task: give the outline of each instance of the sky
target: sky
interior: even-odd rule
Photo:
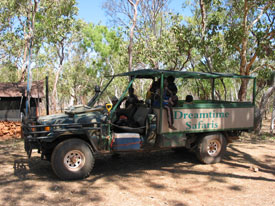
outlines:
[[[78,4],[79,11],[78,18],[83,19],[87,22],[92,22],[96,24],[101,24],[106,25],[107,21],[104,11],[102,8],[102,3],[103,5],[104,0],[77,0]],[[187,9],[183,10],[182,7],[182,2],[185,2],[182,0],[171,0],[169,6],[170,9],[176,13],[178,13],[186,15],[186,16],[191,15],[190,10]]]

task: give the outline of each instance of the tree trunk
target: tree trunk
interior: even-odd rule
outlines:
[[[52,96],[52,109],[55,113],[57,110],[57,85],[59,77],[60,74],[62,69],[62,65],[59,65],[58,70],[55,76],[55,79],[53,87]]]
[[[259,135],[262,125],[263,116],[265,112],[267,103],[268,103],[268,99],[272,96],[275,91],[275,85],[273,85],[273,87],[268,88],[268,89],[263,95],[260,102],[259,107],[256,111],[255,118],[255,133]]]
[[[137,7],[139,3],[140,0],[136,0],[135,5],[132,0],[128,0],[129,4],[130,3],[134,10],[133,22],[132,26],[130,30],[130,40],[128,48],[129,64],[128,68],[129,72],[132,70],[132,64],[133,60],[132,51],[133,43],[134,33],[134,29],[136,25],[137,15]]]
[[[29,66],[30,62],[31,51],[33,43],[34,36],[35,30],[35,17],[38,10],[38,4],[39,4],[38,0],[34,0],[34,5],[32,1],[29,1],[30,12],[27,13],[27,19],[28,31],[27,35],[25,32],[24,36],[25,42],[23,58],[23,64],[21,68],[21,76],[19,81],[22,82],[24,82],[26,74],[27,67]],[[27,53],[29,56],[29,60],[27,64],[27,61]],[[31,13],[32,11],[32,17],[30,17]],[[24,28],[24,32],[25,30],[25,26],[23,26]]]
[[[243,33],[244,33],[243,36],[241,46],[240,56],[241,60],[240,65],[240,75],[250,75],[246,73],[247,69],[246,67],[247,63],[247,52],[248,34],[248,19],[247,21],[248,13],[248,4],[247,0],[245,0],[244,5],[244,13],[242,25]],[[247,85],[248,81],[246,79],[242,79],[241,81],[241,85],[239,90],[238,97],[241,102],[244,101],[245,101],[246,95]]]
[[[87,105],[87,101],[86,96],[82,95],[80,96],[81,100],[81,104],[86,105]]]
[[[238,95],[238,99],[242,102],[246,100],[247,93],[248,79],[241,79],[241,84]]]
[[[271,117],[270,134],[271,133],[272,135],[274,130],[275,124],[275,94],[273,94],[273,105]]]
[[[202,37],[203,42],[205,39],[206,21],[206,13],[204,0],[201,0],[199,1],[201,10],[202,22],[201,20],[202,27],[201,31]]]
[[[255,24],[260,20],[263,15],[264,11],[270,6],[270,3],[267,3],[261,10],[257,18],[255,18],[249,25],[248,20],[249,13],[248,15],[249,9],[249,0],[245,0],[244,3],[243,13],[244,13],[242,25],[243,32],[243,36],[241,44],[240,56],[241,60],[240,67],[240,75],[250,75],[250,72],[251,68],[257,57],[257,52],[254,53],[250,59],[249,61],[247,58],[247,54],[249,37],[249,33]],[[245,101],[246,99],[248,80],[246,79],[242,79],[241,86],[238,95],[238,97],[240,101]],[[259,46],[259,42],[258,44],[255,48],[255,52]]]
[[[55,78],[55,81],[53,86],[52,97],[52,107],[53,111],[57,111],[57,97],[58,99],[57,92],[57,85],[60,73],[61,73],[63,67],[63,63],[65,56],[64,49],[64,43],[65,37],[64,37],[59,41],[58,41],[57,54],[59,58],[59,63],[57,71]]]
[[[213,72],[213,66],[211,56],[209,53],[208,45],[207,47],[205,42],[206,30],[207,22],[206,9],[204,0],[200,0],[199,2],[200,6],[201,16],[201,31],[203,46],[204,46],[205,56],[206,64],[209,72]]]
[[[23,64],[21,68],[21,76],[19,81],[22,82],[24,82],[25,78],[26,70],[27,66],[27,62],[28,46],[28,42],[26,39],[24,49],[23,60]]]

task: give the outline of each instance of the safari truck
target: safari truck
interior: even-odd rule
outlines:
[[[98,155],[117,154],[129,152],[154,151],[164,149],[176,149],[183,148],[193,151],[202,163],[211,164],[220,162],[226,150],[227,144],[238,137],[242,131],[254,130],[254,114],[256,78],[249,76],[242,76],[234,74],[157,70],[143,69],[110,76],[108,82],[102,90],[95,86],[95,95],[87,105],[72,106],[66,110],[64,114],[57,114],[37,117],[33,119],[25,118],[22,122],[22,133],[26,152],[30,159],[33,149],[41,154],[41,159],[50,161],[54,173],[60,178],[66,180],[86,178],[91,172]],[[177,91],[178,103],[172,107],[173,121],[173,129],[169,128],[167,121],[168,113],[164,106],[165,80],[170,76],[174,77],[176,85],[180,88],[189,80],[209,83],[210,98],[200,99],[198,94],[191,103],[185,100],[183,94],[190,92],[185,87],[184,91]],[[250,90],[251,96],[248,102],[240,102],[217,99],[215,86],[222,82],[226,81],[233,85],[234,80],[240,83],[240,79],[252,80],[250,85],[252,89]],[[154,105],[151,99],[144,100],[145,94],[139,96],[127,93],[135,85],[136,90],[146,91],[150,88],[144,89],[144,81],[159,82],[159,105]],[[128,83],[119,99],[106,94],[111,83],[118,78],[125,78]],[[131,104],[131,108],[126,107],[128,97],[132,96],[138,100]],[[106,102],[99,100],[104,97]]]

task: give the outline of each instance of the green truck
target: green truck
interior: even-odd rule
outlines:
[[[94,166],[97,155],[116,154],[128,152],[153,151],[164,149],[187,149],[194,152],[202,163],[209,164],[220,162],[226,150],[227,144],[238,137],[242,131],[252,131],[254,127],[255,93],[256,81],[255,77],[220,73],[209,73],[143,69],[110,76],[110,80],[101,91],[99,87],[95,87],[95,95],[87,105],[72,106],[62,114],[42,116],[33,119],[25,118],[22,122],[22,135],[24,139],[26,152],[31,158],[32,150],[36,149],[41,155],[42,159],[50,161],[54,172],[59,178],[66,180],[86,178],[90,174]],[[207,100],[201,99],[188,101],[182,97],[181,92],[177,92],[178,99],[176,104],[167,108],[166,102],[171,100],[165,97],[167,90],[166,79],[170,77],[176,79],[175,83],[179,85],[188,80],[208,82],[212,89],[211,98]],[[252,80],[251,98],[249,102],[242,102],[219,100],[215,100],[215,85],[223,79],[238,80],[243,79]],[[112,98],[112,104],[106,102],[100,105],[101,99],[114,79],[122,77],[127,78],[128,84],[119,98]],[[158,99],[151,98],[141,98],[134,95],[132,90],[133,84],[142,85],[136,82],[141,80],[158,82],[158,88],[151,93],[158,92]],[[172,129],[168,124],[169,113],[168,109],[172,110],[173,124]],[[158,104],[153,103],[157,100]]]

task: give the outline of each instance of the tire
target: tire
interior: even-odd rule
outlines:
[[[220,133],[216,133],[218,134],[213,134],[207,135],[201,138],[198,144],[197,150],[196,154],[199,160],[203,163],[208,164],[212,164],[220,162],[226,150],[226,147],[227,143],[225,137]]]
[[[68,139],[58,144],[55,148],[52,154],[51,158],[51,162],[52,168],[54,172],[60,179],[65,180],[69,180],[82,179],[88,176],[92,170],[94,165],[95,160],[91,150],[88,144],[84,141],[80,139]]]

